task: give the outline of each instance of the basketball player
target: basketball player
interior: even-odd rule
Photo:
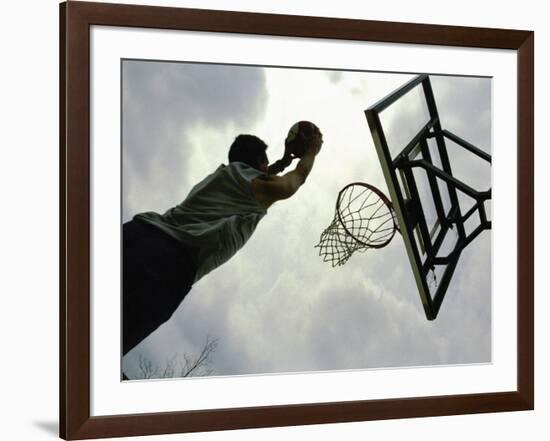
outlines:
[[[322,136],[317,127],[309,137],[302,136],[305,149],[295,169],[281,176],[277,176],[295,159],[294,153],[287,145],[283,158],[270,166],[266,152],[267,145],[260,139],[251,135],[239,135],[230,146],[227,165],[223,165],[192,188],[185,200],[162,214],[151,212],[140,213],[123,225],[123,356],[162,324],[167,321],[196,282],[227,261],[247,242],[271,205],[278,201],[290,198],[305,182],[313,166],[322,144]]]

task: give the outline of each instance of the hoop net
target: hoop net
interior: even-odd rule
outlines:
[[[391,203],[385,195],[375,187],[365,183],[352,183],[343,188],[339,193],[336,205],[335,215],[331,223],[321,234],[319,243],[314,247],[319,248],[319,254],[325,262],[330,261],[333,267],[345,264],[355,251],[363,252],[371,248],[382,248],[390,242],[398,229],[395,219],[395,215]]]

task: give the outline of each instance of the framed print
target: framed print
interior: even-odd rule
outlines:
[[[60,322],[60,426],[63,439],[77,439],[327,423],[534,409],[533,342],[533,32],[474,28],[69,1],[60,5],[61,263]]]

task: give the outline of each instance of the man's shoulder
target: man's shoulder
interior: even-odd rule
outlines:
[[[260,204],[266,208],[268,208],[276,201],[289,198],[295,192],[295,188],[293,187],[292,182],[288,175],[281,176],[273,175],[268,176],[262,176],[255,179],[251,182],[251,186],[256,198]]]

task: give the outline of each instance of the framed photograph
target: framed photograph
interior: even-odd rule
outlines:
[[[67,1],[60,5],[60,238],[60,436],[67,440],[509,411],[530,410],[534,407],[533,300],[533,166],[534,34],[529,31],[478,28]]]

